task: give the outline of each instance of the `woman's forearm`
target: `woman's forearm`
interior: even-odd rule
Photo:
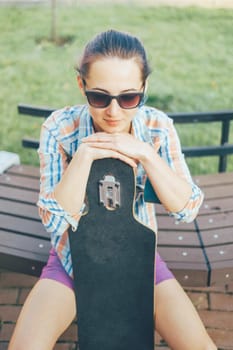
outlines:
[[[149,144],[145,151],[141,161],[153,188],[161,202],[165,207],[168,210],[172,212],[177,212],[183,209],[188,201],[190,197],[192,192],[192,188],[190,184],[183,178],[179,175],[174,172],[158,154]]]
[[[62,177],[61,181],[56,186],[54,191],[54,195],[57,201],[62,208],[70,214],[73,215],[79,213],[84,201],[87,183],[92,163],[92,160],[89,156],[88,152],[86,152],[81,145],[80,147],[72,159],[68,167]]]

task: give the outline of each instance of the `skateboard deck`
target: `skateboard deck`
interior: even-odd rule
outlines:
[[[92,166],[88,181],[86,194],[88,203],[87,213],[80,220],[77,231],[69,230],[69,236],[73,268],[77,310],[78,336],[79,350],[154,350],[154,266],[156,243],[156,233],[135,219],[133,208],[136,192],[134,171],[131,167],[119,160],[107,158],[95,161]]]

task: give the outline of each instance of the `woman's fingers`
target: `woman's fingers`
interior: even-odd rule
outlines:
[[[135,160],[124,155],[119,152],[111,150],[98,148],[100,151],[98,154],[98,158],[95,159],[106,158],[113,158],[118,159],[126,163],[132,167],[134,168],[137,167],[137,164]]]
[[[139,159],[143,145],[143,143],[132,136],[132,135],[124,133],[120,134],[119,134],[96,133],[91,135],[86,138],[85,138],[81,141],[85,144],[87,144],[91,147],[106,149],[112,150],[120,153],[130,158],[137,159]]]

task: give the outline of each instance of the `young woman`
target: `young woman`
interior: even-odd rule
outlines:
[[[148,177],[161,203],[175,220],[189,222],[195,218],[203,199],[202,192],[192,181],[181,151],[179,140],[171,119],[159,110],[144,105],[144,98],[147,87],[150,70],[144,48],[138,39],[126,33],[110,30],[98,35],[87,44],[77,69],[78,73],[77,80],[82,94],[87,100],[87,104],[62,109],[55,112],[45,121],[42,128],[39,152],[41,167],[41,187],[38,205],[42,220],[51,237],[52,247],[47,265],[44,269],[40,278],[26,300],[10,343],[9,350],[48,350],[53,348],[57,340],[74,319],[76,312],[72,275],[72,265],[67,230],[70,225],[76,229],[85,206],[84,202],[86,185],[93,160],[105,158],[118,158],[136,169],[137,184],[143,187]],[[156,298],[155,305],[156,329],[173,350],[213,350],[217,349],[208,335],[193,305],[164,262],[157,253],[156,261],[155,292]],[[156,231],[156,216],[154,204],[144,202],[143,196],[139,196],[135,206],[136,214],[141,221]]]

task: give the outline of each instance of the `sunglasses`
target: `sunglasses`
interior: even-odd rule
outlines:
[[[132,109],[137,107],[143,102],[144,98],[144,93],[137,92],[133,93],[125,93],[117,95],[116,96],[105,93],[87,90],[85,90],[85,94],[87,98],[88,102],[92,107],[99,108],[104,108],[108,107],[113,99],[116,99],[120,107],[124,109]]]

